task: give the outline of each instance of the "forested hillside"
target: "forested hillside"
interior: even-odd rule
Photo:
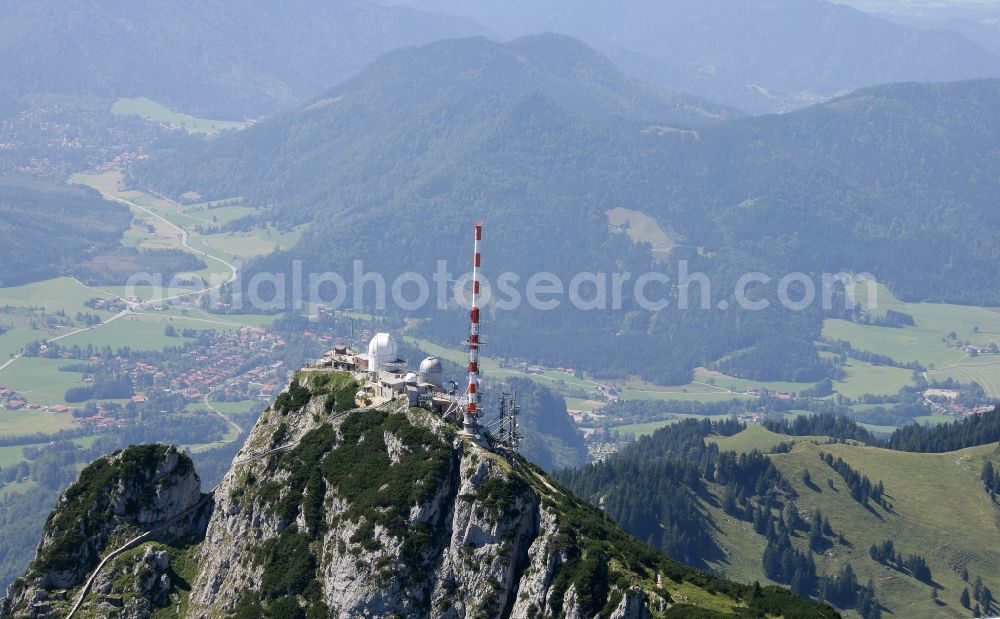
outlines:
[[[290,5],[222,0],[153,3],[112,0],[84,0],[79,2],[6,0],[0,4],[0,55],[6,59],[0,89],[8,96],[42,93],[101,96],[106,98],[145,96],[199,115],[228,118],[260,115],[287,108],[358,71],[379,54],[401,46],[424,43],[446,37],[482,33],[485,29],[467,19],[433,14],[403,7],[382,7],[364,0],[311,0]]]
[[[94,190],[77,186],[53,185],[32,181],[0,177],[0,264],[4,265],[0,273],[0,286],[10,286],[55,276],[62,273],[72,272],[84,257],[117,246],[123,231],[129,224],[131,217],[126,207],[106,201]]]
[[[854,608],[864,617],[880,617],[879,606],[907,616],[964,616],[960,592],[967,587],[985,614],[993,611],[991,587],[997,583],[994,566],[1000,558],[993,550],[1000,539],[997,511],[995,463],[1000,461],[1000,407],[994,411],[936,427],[908,426],[883,441],[847,419],[824,415],[804,415],[789,423],[772,423],[748,428],[734,421],[683,421],[643,438],[602,462],[559,473],[558,478],[575,492],[598,505],[633,535],[694,566],[720,570],[732,578],[764,578],[788,585],[799,594],[823,599],[842,608]],[[948,543],[931,543],[946,534]],[[979,576],[979,588],[968,586]],[[767,455],[756,451],[766,445]]]
[[[259,210],[241,225],[272,221],[282,227],[311,222],[297,247],[260,258],[247,271],[289,272],[291,260],[302,259],[308,271],[351,273],[355,258],[390,281],[405,270],[433,274],[438,259],[448,259],[455,275],[465,272],[465,222],[480,215],[490,220],[488,277],[510,270],[525,280],[541,269],[568,281],[579,272],[641,274],[656,266],[677,282],[678,264],[654,264],[648,247],[608,228],[607,210],[620,206],[648,214],[678,245],[671,256],[712,277],[709,308],[733,299],[733,283],[748,270],[764,270],[776,280],[788,272],[872,272],[902,298],[1000,303],[992,198],[1000,189],[1000,159],[994,146],[1000,139],[1000,80],[934,85],[899,84],[874,88],[790,115],[714,122],[726,110],[677,98],[659,98],[627,79],[593,51],[566,37],[549,35],[499,44],[480,39],[441,42],[404,53],[394,53],[299,110],[187,152],[163,153],[133,173],[133,183],[176,196],[193,189],[209,199],[242,195]],[[629,294],[620,313],[577,312],[564,301],[556,312],[521,307],[489,328],[498,336],[492,353],[587,369],[599,375],[639,375],[662,382],[688,382],[691,369],[743,350],[727,370],[746,376],[739,359],[757,360],[775,347],[753,350],[779,334],[802,340],[796,364],[818,380],[827,371],[809,343],[819,335],[823,316],[815,306],[800,312],[779,311],[773,285],[760,293],[773,301],[766,311],[640,311]],[[439,341],[455,337],[443,319],[419,327]],[[664,293],[672,309],[681,301],[670,288]],[[691,306],[700,307],[697,284],[690,290]]]

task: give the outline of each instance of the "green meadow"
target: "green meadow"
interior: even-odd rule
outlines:
[[[59,368],[73,362],[65,359],[30,358],[24,357],[0,371],[0,385],[11,387],[26,397],[30,404],[52,405],[69,404],[64,399],[65,392],[72,387],[83,386],[80,373],[59,371]],[[24,411],[16,411],[15,415],[21,415]]]
[[[758,381],[733,377],[705,368],[695,368],[694,376],[696,383],[702,383],[713,386],[742,392],[750,388],[765,388],[771,392],[791,392],[796,393],[812,387],[814,383],[802,383],[782,381]]]
[[[578,410],[588,412],[596,410],[602,407],[606,403],[602,401],[567,397],[565,399],[567,408],[571,410]]]
[[[834,391],[850,398],[858,398],[865,394],[891,395],[896,393],[902,388],[913,383],[912,371],[895,367],[878,365],[854,359],[848,359],[843,368],[847,375],[844,379],[834,381]]]
[[[53,413],[45,411],[33,410],[11,411],[0,409],[0,436],[14,436],[38,433],[50,434],[63,430],[77,427],[69,413]],[[15,461],[22,459],[20,449],[24,446],[18,446],[15,455],[14,448],[4,447],[5,452],[0,452],[0,466],[3,466],[2,458],[10,459],[16,457]]]
[[[819,573],[833,574],[846,562],[852,563],[860,583],[873,579],[879,601],[896,617],[969,617],[969,612],[958,603],[963,588],[972,586],[960,579],[959,572],[966,566],[972,579],[979,575],[992,590],[1000,586],[1000,517],[977,479],[986,458],[1000,464],[1000,449],[994,444],[943,454],[907,453],[857,445],[821,444],[825,437],[794,437],[795,443],[790,453],[769,455],[794,488],[800,513],[806,517],[818,508],[830,521],[834,531],[846,535],[847,545],[834,544],[825,554],[813,554]],[[726,556],[711,565],[737,581],[766,581],[759,560],[766,542],[747,522],[735,520],[710,502],[702,505],[717,526],[716,537]],[[924,555],[930,565],[941,605],[931,603],[931,586],[874,562],[867,553],[870,546],[892,537],[900,553]],[[883,481],[891,511],[874,505],[870,510],[853,501],[841,477],[818,458],[821,451],[831,453],[874,481]],[[791,438],[774,435],[755,425],[737,436],[714,439],[722,448],[744,451]],[[807,487],[802,480],[803,471],[808,471],[815,487]],[[808,546],[804,535],[793,541],[803,551]]]
[[[64,346],[78,345],[84,347],[89,344],[95,347],[109,347],[115,349],[128,347],[134,350],[161,350],[169,346],[178,346],[192,339],[178,336],[172,337],[165,335],[165,329],[170,324],[179,332],[185,328],[197,329],[216,328],[224,328],[220,326],[210,326],[185,318],[145,314],[130,314],[120,319],[105,324],[98,328],[72,335],[61,340],[60,344]]]
[[[670,250],[675,244],[674,240],[665,232],[653,218],[643,213],[621,207],[617,207],[607,211],[608,223],[611,228],[626,233],[635,243],[648,243],[651,248],[651,253],[655,259],[666,260],[669,256]]]
[[[163,105],[145,97],[136,98],[120,98],[113,105],[111,110],[112,114],[122,116],[136,116],[148,120],[167,124],[175,128],[183,129],[190,133],[212,133],[228,130],[240,130],[249,124],[243,121],[231,121],[200,118],[171,110]]]
[[[913,316],[916,326],[897,328],[862,325],[838,319],[828,320],[824,323],[823,336],[829,339],[841,339],[849,341],[856,349],[875,352],[886,355],[900,362],[918,361],[929,368],[931,364],[937,367],[953,364],[966,355],[943,340],[953,332],[958,340],[986,346],[993,342],[1000,342],[1000,311],[991,308],[931,303],[906,303],[898,300],[881,284],[878,288],[877,306],[872,313],[883,314],[888,309],[904,312]],[[858,301],[864,308],[869,306],[863,295]]]

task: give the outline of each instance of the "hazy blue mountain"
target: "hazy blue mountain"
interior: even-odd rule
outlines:
[[[713,302],[730,299],[733,281],[748,270],[765,270],[777,277],[789,272],[870,271],[903,298],[998,303],[995,197],[999,191],[1000,79],[933,85],[902,84],[872,88],[788,115],[737,119],[681,130],[682,123],[705,117],[667,97],[657,110],[647,91],[623,78],[593,52],[566,37],[549,35],[502,45],[480,39],[440,42],[413,51],[391,53],[363,73],[296,111],[184,153],[163,153],[133,175],[137,183],[177,196],[191,189],[210,199],[241,195],[260,208],[255,221],[311,224],[297,247],[258,259],[247,272],[288,270],[292,259],[303,259],[308,270],[350,273],[355,258],[390,280],[409,269],[430,275],[443,257],[459,275],[468,261],[468,224],[475,216],[488,218],[489,275],[511,270],[526,278],[540,270],[556,273],[567,283],[575,273],[664,270],[676,281],[676,262],[655,266],[648,247],[608,228],[607,210],[620,206],[648,214],[681,245],[673,256],[712,276]],[[569,307],[549,312],[522,308],[496,318],[494,355],[512,355],[609,374],[637,374],[667,382],[686,382],[692,368],[773,339],[778,334],[802,339],[799,366],[821,368],[813,348],[823,317],[818,310],[799,312],[641,311],[627,300],[620,312],[583,312]],[[455,339],[454,323],[436,319],[423,328],[438,340]]]
[[[260,115],[287,108],[358,71],[379,54],[399,46],[418,44],[453,36],[483,33],[485,29],[467,19],[438,15],[402,7],[380,7],[362,0],[309,0],[291,3],[181,0],[177,2],[131,2],[119,0],[1,0],[0,5],[0,55],[5,59],[0,86],[5,95],[36,93],[87,94],[111,97],[145,96],[189,112],[226,116]]]
[[[621,3],[598,0],[558,0],[551,2],[476,0],[402,0],[403,4],[474,18],[503,34],[516,36],[548,30],[573,35],[609,53],[616,62],[638,77],[670,90],[694,93],[751,112],[787,110],[865,86],[898,81],[941,81],[1000,76],[1000,59],[956,32],[916,29],[884,20],[843,5],[817,0],[643,0]]]
[[[894,21],[909,27],[928,30],[949,30],[960,33],[1000,57],[1000,5],[993,3],[971,3],[957,5],[939,4],[916,8],[910,11],[906,5],[893,7],[885,5],[876,6],[876,10],[887,11],[878,15],[890,21]]]

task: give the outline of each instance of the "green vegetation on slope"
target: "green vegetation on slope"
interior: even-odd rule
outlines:
[[[45,184],[35,181],[0,178],[0,264],[4,265],[0,277],[0,286],[12,286],[74,272],[82,260],[103,250],[116,246],[130,219],[128,211],[122,206],[104,201],[97,192],[84,188]]]
[[[448,482],[453,464],[447,429],[444,438],[411,423],[404,415],[375,410],[351,411],[338,428],[325,424],[307,434],[294,449],[277,458],[277,466],[290,474],[286,481],[260,484],[250,479],[238,493],[258,496],[288,524],[278,536],[265,542],[255,554],[263,568],[261,602],[253,592],[247,592],[240,601],[238,612],[275,613],[286,606],[319,608],[316,540],[329,526],[323,500],[329,487],[347,505],[342,517],[360,525],[348,544],[371,550],[377,550],[374,525],[403,540],[401,554],[406,571],[385,576],[390,579],[417,580],[425,574],[426,561],[435,557],[434,545],[440,543],[431,523],[412,525],[407,522],[413,505],[426,501]],[[678,603],[671,615],[686,616],[683,611],[716,613],[722,617],[741,610],[787,616],[834,617],[833,610],[796,598],[783,588],[740,585],[700,573],[670,560],[620,530],[605,514],[546,481],[542,471],[518,457],[513,467],[504,466],[506,477],[487,480],[472,497],[458,496],[457,500],[480,500],[485,511],[498,518],[506,516],[518,497],[530,488],[541,496],[543,504],[556,512],[559,535],[556,543],[567,558],[552,583],[554,599],[559,599],[571,585],[575,587],[585,613],[610,612],[621,599],[609,593],[639,586]],[[400,441],[403,449],[394,451],[399,461],[393,461],[386,443],[388,434]],[[292,524],[302,514],[305,530]]]
[[[163,445],[136,445],[98,460],[82,470],[77,481],[67,489],[57,509],[52,512],[46,521],[44,531],[53,540],[36,558],[29,567],[29,575],[40,575],[46,572],[65,570],[87,571],[97,565],[107,540],[104,536],[115,523],[115,506],[111,500],[113,487],[141,490],[135,502],[126,504],[122,518],[135,517],[141,507],[151,505],[156,488],[149,481],[170,448]],[[182,475],[191,470],[193,465],[187,455],[179,454],[179,463],[173,474]]]
[[[881,606],[895,614],[915,617],[966,616],[960,600],[963,589],[979,576],[987,589],[996,589],[1000,526],[995,495],[988,490],[989,471],[1000,458],[1000,409],[953,424],[899,429],[887,440],[879,440],[849,419],[824,415],[800,416],[789,422],[769,424],[778,434],[759,424],[733,434],[730,426],[689,421],[659,430],[598,465],[560,474],[570,487],[602,505],[626,530],[668,550],[673,557],[720,572],[737,581],[776,581],[792,585],[793,590],[844,605],[866,605],[868,616],[876,616],[870,601],[870,587]],[[732,469],[748,476],[742,488],[729,470],[713,462],[750,463],[763,458],[774,467]],[[872,545],[882,549],[887,539],[895,545],[892,559],[870,551]],[[685,545],[698,530],[710,541]],[[742,454],[738,460],[727,459],[727,450]],[[854,590],[840,588],[843,582],[854,582]]]
[[[247,272],[291,273],[291,262],[299,258],[316,270],[351,274],[353,261],[363,255],[365,272],[380,272],[389,282],[405,270],[432,274],[440,258],[462,269],[467,229],[457,224],[487,209],[504,250],[503,267],[526,280],[543,265],[567,284],[579,272],[640,274],[656,268],[678,283],[681,266],[657,264],[649,246],[608,230],[607,210],[641,203],[642,213],[677,237],[671,257],[688,260],[687,271],[705,273],[711,282],[710,308],[726,300],[728,311],[674,311],[682,301],[671,286],[663,293],[671,311],[645,312],[630,298],[617,313],[577,311],[565,297],[554,311],[535,310],[523,301],[515,310],[488,317],[494,355],[580,369],[605,379],[637,376],[662,384],[688,384],[694,370],[728,358],[732,375],[767,378],[833,378],[833,369],[813,350],[825,319],[845,315],[836,296],[836,312],[781,310],[776,282],[784,272],[871,272],[907,298],[999,304],[991,197],[1000,191],[993,167],[1000,128],[992,112],[1000,103],[1000,81],[876,87],[789,115],[729,121],[698,129],[698,141],[642,131],[677,112],[668,102],[657,101],[579,43],[556,36],[540,36],[499,44],[477,39],[443,42],[387,56],[310,105],[231,136],[134,168],[132,182],[176,197],[193,190],[208,200],[238,195],[257,210],[255,221],[287,227],[310,222],[298,245],[254,260]],[[733,284],[749,270],[767,271],[775,281],[755,294],[772,302],[765,311],[738,311]],[[434,317],[413,323],[416,334],[442,342],[453,341],[452,322],[431,303],[407,318]],[[780,355],[790,341],[797,354],[791,366]],[[690,291],[693,307],[699,307],[698,283]],[[352,304],[362,309],[376,300],[370,296]],[[591,69],[567,74],[566,66]]]

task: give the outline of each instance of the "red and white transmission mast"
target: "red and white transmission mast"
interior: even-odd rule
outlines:
[[[480,371],[479,361],[480,331],[479,325],[480,313],[478,302],[480,289],[479,270],[481,262],[480,253],[480,244],[482,237],[483,221],[475,221],[474,228],[474,246],[472,280],[472,296],[470,312],[470,329],[467,343],[468,349],[468,383],[466,395],[466,407],[464,421],[464,429],[471,434],[478,434],[479,404],[481,400],[481,396],[478,390]]]

